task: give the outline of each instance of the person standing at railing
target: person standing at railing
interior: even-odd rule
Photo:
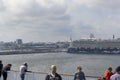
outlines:
[[[112,69],[112,67],[109,67],[104,73],[104,79],[106,80],[110,80],[110,78],[113,74]]]
[[[7,74],[8,76],[7,71],[8,71],[12,70],[11,69],[12,64],[8,64],[3,68],[2,72],[3,78],[3,80],[7,80]]]
[[[119,65],[116,69],[116,73],[111,76],[110,79],[111,80],[120,80],[120,67]]]
[[[50,69],[51,71],[51,73],[46,76],[45,80],[62,80],[62,78],[56,71],[57,69],[55,65],[51,65]]]
[[[2,60],[0,60],[0,77],[1,79],[2,71],[3,67]]]
[[[74,80],[86,80],[84,72],[82,71],[82,67],[81,66],[77,66],[77,71],[79,72],[75,73],[74,78]]]
[[[29,64],[25,63],[21,65],[20,68],[20,76],[21,80],[24,80],[25,78],[25,73],[28,72],[27,68],[28,70],[28,65]]]

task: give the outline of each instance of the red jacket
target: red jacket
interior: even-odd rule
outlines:
[[[107,70],[104,72],[104,77],[106,80],[110,80],[110,78],[113,74],[113,73]]]

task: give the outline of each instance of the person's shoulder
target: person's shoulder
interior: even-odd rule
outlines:
[[[112,72],[109,74],[113,75],[115,73]]]
[[[3,64],[0,64],[0,66],[3,66]]]
[[[20,68],[25,68],[25,66],[23,65],[21,65]]]
[[[3,65],[1,62],[0,65]]]
[[[78,72],[75,74],[85,73],[82,71]]]
[[[50,74],[48,74],[47,73],[46,78],[49,78],[50,76]]]
[[[56,76],[62,77],[61,76],[61,75],[57,73],[56,72]]]
[[[82,71],[80,71],[80,73],[85,73]]]
[[[81,71],[76,74],[85,74],[83,73],[85,72]]]
[[[110,78],[111,80],[115,78],[116,74],[113,74]]]
[[[107,69],[104,73],[105,74],[107,74],[111,73],[111,71],[110,73]]]
[[[45,80],[49,80],[50,76],[48,73],[45,77]]]
[[[22,67],[23,67],[23,65],[19,66]]]
[[[119,75],[116,73],[112,75],[111,78],[113,78]]]
[[[75,75],[76,75],[80,72],[76,72]]]

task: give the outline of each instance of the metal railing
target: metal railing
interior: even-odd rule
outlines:
[[[48,73],[42,72],[27,72],[25,76],[25,80],[45,80],[45,78]],[[19,71],[15,71],[13,70],[8,72],[8,76],[7,80],[20,80],[20,72]],[[73,80],[74,79],[74,75],[72,74],[59,74],[62,76],[62,80]],[[97,79],[101,76],[86,76],[86,80],[99,80]],[[0,79],[2,80],[2,78]]]

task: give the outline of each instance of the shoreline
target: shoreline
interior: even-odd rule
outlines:
[[[12,55],[25,54],[34,54],[47,53],[54,53],[58,52],[56,53],[65,52],[67,53],[67,51],[7,51],[5,52],[0,52],[0,55]]]
[[[59,53],[64,52],[68,54],[76,54],[74,55],[78,54],[82,54],[85,55],[83,54],[94,55],[120,55],[120,54],[118,54],[112,53],[114,54],[110,53],[89,53],[91,52],[83,53],[69,53],[66,51],[43,51],[45,52],[37,51],[27,51],[29,52],[23,51],[12,51],[8,52],[0,52],[0,55],[14,55],[27,54],[36,54],[49,53]]]

